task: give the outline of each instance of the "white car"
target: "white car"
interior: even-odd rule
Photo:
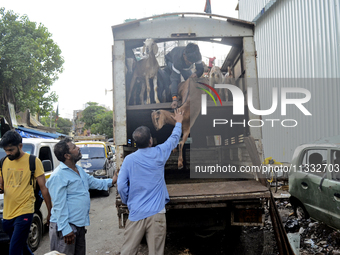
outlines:
[[[23,138],[23,151],[36,156],[42,161],[44,166],[46,179],[48,179],[53,170],[59,165],[59,162],[55,156],[53,151],[55,144],[59,142],[59,140],[50,139],[30,138]],[[36,250],[40,243],[44,229],[44,226],[47,222],[47,216],[48,212],[46,207],[45,202],[43,202],[39,211],[36,211],[32,220],[31,229],[27,242],[32,251],[32,252]],[[8,242],[9,238],[2,228],[2,221],[0,220],[0,242]],[[0,194],[0,218],[2,220],[3,206],[3,194]],[[4,157],[6,154],[4,150],[0,148],[0,158]]]

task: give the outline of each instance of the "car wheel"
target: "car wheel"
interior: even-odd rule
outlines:
[[[33,253],[37,249],[40,243],[42,236],[42,222],[39,216],[40,215],[34,214],[30,229],[30,232],[28,238],[27,243]]]
[[[308,219],[309,217],[308,213],[304,207],[305,206],[299,205],[297,205],[295,209],[295,214],[296,216],[299,220],[304,219]]]

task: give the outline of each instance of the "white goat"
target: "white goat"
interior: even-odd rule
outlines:
[[[223,84],[224,80],[224,77],[220,69],[221,68],[217,66],[213,66],[211,69],[209,76],[209,85],[213,87],[214,87],[215,84]]]
[[[150,105],[150,86],[149,79],[153,78],[154,92],[154,98],[156,103],[160,103],[157,93],[157,74],[159,67],[159,65],[155,56],[158,51],[158,47],[156,43],[150,38],[145,40],[143,48],[143,53],[146,52],[146,57],[136,63],[136,66],[134,70],[130,85],[127,102],[129,102],[131,97],[132,92],[137,78],[141,78],[145,80],[146,85],[147,89],[147,99],[146,103]],[[141,104],[145,103],[143,99],[145,88],[142,81],[141,83],[143,87],[140,97],[141,99]]]
[[[231,67],[229,65],[228,67],[228,71],[225,76],[224,79],[224,84],[230,84],[235,85],[235,78],[233,76],[233,71]],[[220,89],[219,93],[222,94],[222,100],[228,101],[229,100],[228,95],[228,90],[226,89]]]
[[[217,84],[224,84],[225,78],[220,69],[221,68],[217,66],[213,66],[210,71],[209,76],[209,85],[214,88],[214,85]],[[224,94],[223,89],[219,89],[218,92],[219,95]]]

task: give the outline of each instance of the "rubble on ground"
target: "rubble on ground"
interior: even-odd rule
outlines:
[[[317,222],[310,219],[303,219],[299,220],[293,215],[289,216],[293,211],[292,207],[288,199],[280,199],[275,202],[279,211],[284,225],[287,233],[299,233],[300,237],[300,255],[320,254],[335,255],[335,254],[340,255],[340,230],[336,230],[328,226],[321,222]]]

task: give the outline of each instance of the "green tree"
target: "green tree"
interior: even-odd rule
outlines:
[[[39,121],[42,125],[46,127],[50,127],[50,123],[52,123],[49,116],[42,116]]]
[[[37,113],[42,116],[46,115],[52,108],[52,103],[57,101],[57,96],[54,92],[50,92],[50,88],[54,81],[58,79],[58,75],[63,71],[62,66],[64,61],[61,55],[61,51],[57,44],[51,39],[51,35],[46,28],[41,24],[37,25],[35,22],[31,22],[26,15],[20,17],[12,11],[5,12],[5,8],[0,8],[0,113],[9,120],[8,106],[8,102],[14,104],[16,111],[22,111],[29,108],[33,114]]]
[[[85,129],[87,129],[91,128],[92,125],[98,123],[98,116],[106,112],[107,111],[104,107],[100,106],[98,106],[98,103],[93,102],[89,102],[87,103],[89,106],[85,108],[86,109],[82,112],[82,116],[81,121],[85,123]]]
[[[96,134],[105,135],[110,138],[111,137],[113,137],[113,111],[107,111],[102,114],[98,116],[97,117],[97,123],[92,124],[91,127],[91,133]]]
[[[55,122],[55,120],[53,117],[51,121],[51,119],[50,116],[44,116],[40,118],[40,123],[44,125],[46,127],[50,127],[50,124],[52,124],[51,126],[56,128],[56,131],[63,134],[68,135],[72,128],[73,124],[71,120],[65,118],[59,117],[58,118]],[[53,111],[52,116],[55,116],[55,112],[54,113]]]
[[[70,135],[69,134],[71,130],[73,125],[71,120],[65,118],[59,117],[56,122],[56,131],[63,134],[68,135]]]

